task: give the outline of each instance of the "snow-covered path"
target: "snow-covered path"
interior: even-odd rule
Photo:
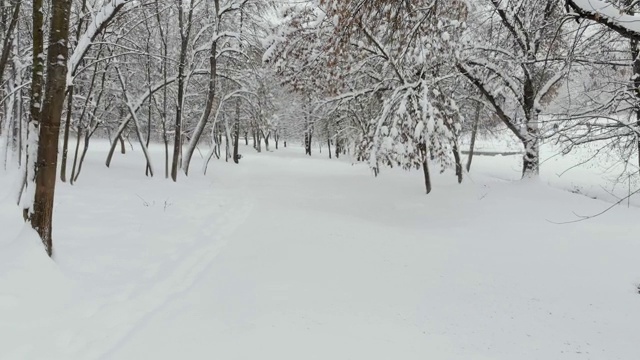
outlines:
[[[607,204],[533,183],[505,183],[478,176],[459,187],[450,174],[437,177],[435,191],[428,197],[422,194],[420,174],[386,171],[375,180],[364,166],[351,166],[348,162],[306,158],[293,150],[254,155],[247,150],[241,166],[215,162],[208,177],[194,176],[176,185],[160,180],[146,181],[128,171],[124,180],[111,172],[127,171],[128,163],[110,170],[91,168],[76,187],[61,186],[56,267],[33,250],[3,239],[0,244],[15,261],[8,266],[0,261],[0,293],[0,327],[0,358],[67,359],[215,358],[228,359],[580,359],[633,360],[639,357],[640,299],[636,289],[640,275],[637,209],[617,209],[591,221],[559,226],[548,221],[574,219],[572,211],[588,214],[600,211]],[[42,283],[48,282],[52,301],[38,311]],[[10,215],[9,206],[2,202],[0,224]]]

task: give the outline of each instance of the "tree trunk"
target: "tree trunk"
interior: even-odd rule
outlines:
[[[474,154],[475,144],[480,117],[480,113],[482,106],[479,102],[476,105],[474,120],[472,127],[472,131],[470,145],[469,153],[467,161],[466,168],[467,172],[469,172],[472,163],[472,159]]]
[[[523,157],[523,171],[522,169],[523,178],[532,177],[536,177],[539,173],[539,141],[537,136],[523,142],[525,149],[525,153]]]
[[[10,22],[4,37],[2,48],[2,51],[0,55],[0,86],[3,82],[3,76],[9,57],[11,50],[13,37],[13,33],[18,23],[20,15],[21,0],[17,0],[15,3]],[[34,27],[37,25],[34,18]],[[36,5],[34,1],[34,9]]]
[[[69,134],[70,130],[70,124],[72,120],[72,109],[73,105],[74,87],[72,86],[67,87],[68,92],[67,105],[67,111],[66,118],[63,135],[63,145],[61,163],[60,178],[62,182],[66,182],[66,172],[68,153]]]
[[[457,178],[459,184],[462,183],[463,179],[463,166],[461,162],[461,158],[459,150],[457,143],[455,143],[454,142],[452,151],[454,156],[455,164],[455,170]]]
[[[310,156],[312,155],[311,151],[312,141],[312,135],[311,135],[308,130],[306,133],[305,131],[305,154]]]
[[[634,88],[635,98],[636,126],[636,131],[640,131],[640,47],[639,49],[640,43],[638,40],[631,39],[630,42],[631,53],[633,61],[632,74],[632,79]],[[636,145],[638,153],[638,164],[640,167],[640,136],[636,135]],[[625,5],[630,5],[631,0],[627,0],[627,4],[626,2]]]
[[[80,127],[77,128],[77,133],[76,144],[74,154],[74,158],[72,166],[71,174],[70,179],[70,184],[74,185],[77,164],[79,152],[79,149],[82,135],[82,131]]]
[[[327,140],[328,149],[329,159],[333,158],[332,157],[331,146],[331,140],[329,137]]]
[[[185,86],[185,74],[187,53],[191,27],[191,22],[193,7],[188,1],[189,10],[186,20],[184,10],[186,0],[179,0],[179,29],[181,36],[181,46],[178,70],[178,93],[176,111],[174,142],[171,176],[173,181],[177,182],[178,171],[180,160],[180,156],[182,148],[182,114],[184,102]]]
[[[23,190],[31,186],[35,186],[36,174],[36,159],[38,138],[39,134],[40,118],[44,77],[44,46],[42,0],[33,0],[32,5],[32,24],[33,28],[32,37],[32,67],[30,103],[30,116],[29,123],[26,130],[27,136],[25,160],[25,169],[23,175],[24,182]],[[23,209],[23,217],[26,222],[29,218],[31,209],[26,206]],[[34,199],[30,199],[25,204],[29,203]],[[21,194],[25,194],[24,190]]]
[[[191,139],[187,147],[184,159],[183,168],[186,175],[188,175],[190,162],[199,140],[205,128],[211,113],[216,92],[215,83],[217,75],[217,60],[216,56],[217,52],[217,40],[214,40],[211,45],[209,57],[210,71],[208,94],[205,106],[205,109],[195,129]],[[218,0],[215,0],[216,13],[219,7]],[[217,19],[215,24],[219,24],[219,19]]]
[[[427,195],[431,192],[432,188],[429,170],[428,167],[428,160],[426,156],[425,158],[422,165],[426,190]]]
[[[238,164],[239,162],[239,143],[240,121],[240,105],[238,99],[236,102],[236,117],[234,127],[234,131],[233,136],[234,140],[233,147],[233,159],[234,163]]]
[[[36,172],[36,188],[33,208],[29,217],[32,226],[39,234],[44,244],[47,254],[52,255],[53,246],[52,235],[52,221],[57,167],[58,145],[61,118],[65,96],[68,50],[67,44],[69,29],[69,18],[72,0],[56,0],[52,5],[49,45],[47,57],[47,77],[41,122],[39,132],[38,154]]]

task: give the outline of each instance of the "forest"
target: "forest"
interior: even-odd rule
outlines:
[[[637,359],[640,353],[633,335],[640,329],[640,268],[636,257],[640,244],[634,236],[640,193],[640,2],[635,0],[0,0],[0,359],[186,358],[385,359]],[[47,340],[34,346],[34,333]]]

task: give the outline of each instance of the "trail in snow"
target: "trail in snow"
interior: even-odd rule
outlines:
[[[216,161],[207,177],[195,175],[176,184],[140,178],[144,162],[137,153],[117,158],[112,169],[87,168],[86,177],[75,187],[62,186],[58,200],[56,266],[34,253],[12,265],[0,265],[13,273],[0,278],[0,308],[0,339],[0,358],[57,359],[223,358],[228,359],[522,359],[635,359],[640,352],[635,336],[640,327],[640,298],[635,287],[640,281],[635,222],[639,209],[618,208],[589,222],[560,226],[548,222],[574,219],[573,212],[594,213],[608,204],[557,190],[538,183],[505,183],[481,175],[495,170],[480,161],[471,181],[458,186],[452,173],[435,177],[434,194],[423,196],[420,174],[389,170],[374,179],[365,166],[304,156],[293,149],[255,155],[247,148],[240,166]],[[41,269],[55,272],[47,280],[62,288],[44,287],[54,300],[38,311]],[[29,267],[36,267],[30,277],[38,286],[19,286]],[[22,246],[2,241],[0,246],[16,255]],[[14,215],[3,202],[0,223]]]

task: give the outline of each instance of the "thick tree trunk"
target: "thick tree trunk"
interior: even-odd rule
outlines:
[[[67,44],[69,29],[69,18],[72,0],[58,0],[52,3],[52,12],[50,26],[49,47],[47,57],[47,77],[41,122],[40,126],[36,175],[36,181],[35,196],[32,210],[29,217],[32,226],[39,234],[45,246],[46,251],[51,257],[53,248],[52,233],[52,224],[57,165],[59,132],[65,94],[68,52]]]
[[[539,175],[539,140],[537,136],[532,136],[530,139],[523,142],[525,148],[525,152],[523,158],[523,168],[522,172],[523,178],[535,177]]]

